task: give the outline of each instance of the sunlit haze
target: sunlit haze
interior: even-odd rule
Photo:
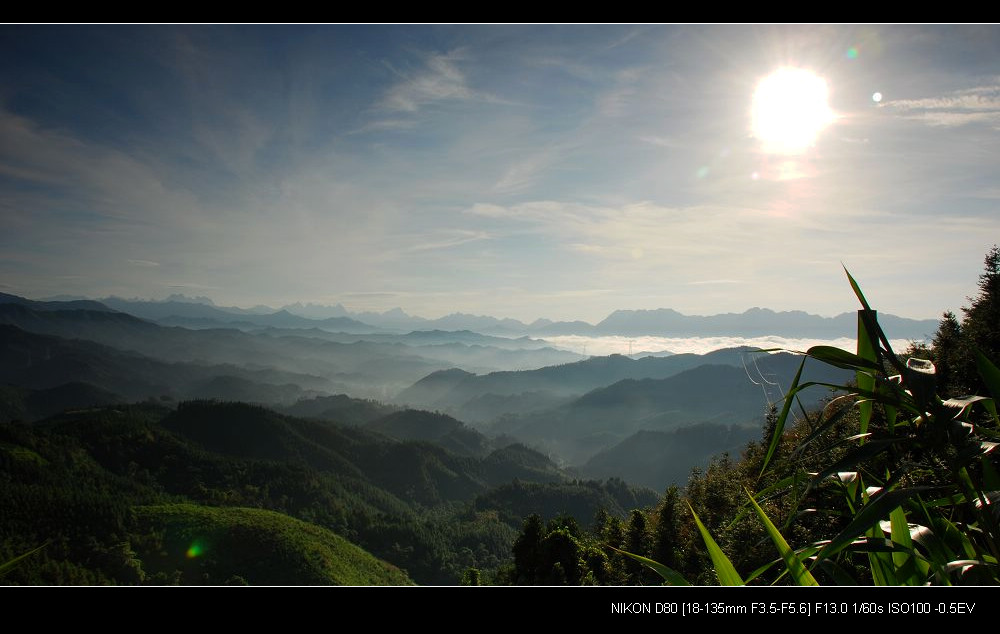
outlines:
[[[737,312],[756,306],[831,316],[858,308],[842,267],[854,274],[875,309],[924,320],[967,305],[988,249],[1000,240],[1000,26],[622,25],[65,26],[7,25],[0,33],[0,291],[32,298],[205,296],[222,306],[341,305],[351,312],[402,310],[429,318],[460,312],[505,318],[600,321],[615,310],[671,308],[693,316]]]

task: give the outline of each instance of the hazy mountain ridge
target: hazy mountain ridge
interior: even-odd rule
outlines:
[[[246,311],[234,312],[235,309],[221,308],[205,303],[181,301],[167,301],[157,302],[131,301],[111,297],[101,300],[103,304],[115,310],[163,324],[193,328],[212,328],[225,327],[248,329],[265,327],[288,328],[319,328],[349,332],[369,332],[377,329],[344,316],[316,320],[293,314],[283,309],[268,313],[262,313]]]
[[[670,309],[646,310],[618,310],[596,325],[595,331],[605,334],[632,335],[668,335],[674,337],[734,336],[751,337],[773,335],[825,338],[851,337],[857,332],[857,315],[853,312],[840,314],[831,318],[810,314],[799,310],[777,312],[764,308],[755,307],[738,314],[730,313],[707,316],[689,316]],[[938,320],[915,320],[881,313],[878,320],[894,338],[926,339],[930,337],[938,327]]]
[[[190,298],[175,295],[162,301],[128,300],[112,297],[97,300],[112,308],[150,319],[163,320],[170,318],[217,319],[222,323],[240,321],[261,326],[272,325],[279,327],[325,327],[318,324],[328,319],[328,327],[347,329],[352,332],[388,330],[393,331],[430,330],[467,330],[503,336],[521,335],[654,336],[681,337],[741,336],[749,337],[775,335],[805,338],[828,338],[851,337],[856,333],[856,314],[849,311],[829,318],[799,310],[783,311],[754,307],[739,313],[727,313],[705,316],[684,314],[669,308],[632,310],[618,309],[596,324],[580,321],[554,321],[540,317],[528,325],[516,319],[457,313],[434,319],[413,316],[398,308],[379,313],[370,311],[352,312],[341,305],[289,304],[277,309],[259,305],[251,309],[217,306],[207,298]],[[937,329],[938,321],[933,319],[913,319],[882,313],[878,319],[894,338],[923,340]],[[309,321],[294,321],[294,316]],[[234,316],[244,316],[237,321]]]
[[[432,442],[458,455],[478,457],[484,457],[494,449],[494,443],[481,433],[468,427],[462,422],[447,415],[420,410],[404,410],[392,413],[365,424],[366,429],[380,433],[401,441],[417,441]]]
[[[542,485],[534,483],[517,481],[498,487],[477,497],[474,503],[477,510],[497,512],[509,521],[515,518],[523,518],[536,513],[545,520],[554,516],[553,509],[558,509],[558,513],[577,517],[583,525],[589,527],[599,510],[603,509],[612,515],[621,516],[627,513],[629,509],[650,507],[656,504],[657,498],[652,489],[636,489],[616,477],[603,482],[591,481]]]
[[[329,382],[321,377],[264,368],[251,369],[229,364],[202,364],[163,361],[133,352],[124,351],[92,341],[59,337],[28,332],[15,326],[0,324],[0,382],[37,391],[52,390],[68,384],[88,383],[96,390],[131,400],[167,396],[173,399],[203,397],[234,399],[240,396],[245,400],[256,402],[271,402],[267,397],[273,386],[285,386],[286,396],[273,401],[296,400],[308,395],[308,390],[327,388]],[[82,406],[85,400],[73,405]]]
[[[0,304],[14,304],[41,311],[54,310],[81,310],[112,311],[112,309],[98,301],[86,299],[69,299],[53,301],[30,300],[19,296],[4,293],[0,293]]]
[[[577,469],[582,476],[593,478],[619,477],[627,481],[660,490],[671,484],[682,485],[687,481],[693,465],[705,465],[712,456],[728,451],[737,457],[749,441],[758,439],[761,434],[760,427],[702,423],[665,431],[639,430],[619,443],[594,455]]]
[[[231,328],[199,330],[161,325],[104,307],[94,311],[75,302],[36,303],[8,296],[0,304],[0,324],[13,324],[0,331],[6,365],[1,379],[13,387],[9,416],[37,411],[15,389],[50,390],[66,384],[89,384],[93,389],[66,389],[64,396],[70,405],[100,404],[119,395],[127,399],[168,396],[173,399],[207,398],[263,403],[325,421],[348,417],[353,425],[372,425],[393,438],[431,442],[462,455],[480,457],[496,447],[484,433],[526,443],[570,464],[582,464],[641,430],[668,431],[703,423],[759,428],[767,402],[778,401],[800,361],[795,355],[754,353],[750,348],[722,349],[703,355],[683,354],[635,359],[619,355],[552,364],[551,358],[579,357],[545,348],[541,340],[500,338],[471,331],[422,330],[406,333],[336,334],[324,329],[275,328],[247,331]],[[340,393],[386,401],[396,392],[393,406],[322,401]],[[455,470],[436,459],[412,463],[413,469],[447,472]],[[523,370],[479,371],[490,364],[522,365],[534,361],[541,367]],[[705,459],[698,452],[688,452],[678,468],[687,469]],[[644,318],[683,318],[674,311],[652,311]],[[461,478],[452,482],[457,491],[471,491],[475,484]],[[391,410],[401,406],[442,412],[435,414]],[[218,311],[208,304],[190,303],[199,311]]]
[[[702,423],[751,428],[754,437],[762,425],[769,403],[779,402],[801,362],[801,358],[787,353],[760,356],[757,363],[747,366],[702,364],[662,379],[627,379],[596,389],[553,409],[499,418],[487,428],[490,433],[505,433],[521,439],[570,464],[582,464],[596,454],[613,446],[640,430],[669,431]],[[818,381],[835,384],[851,378],[850,372],[815,362],[806,362],[801,381]],[[702,456],[691,455],[677,466],[687,469],[702,462]],[[827,395],[816,390],[803,403],[807,408]],[[764,377],[778,386],[770,386],[763,381]]]
[[[503,414],[516,411],[520,406],[516,403],[527,394],[535,395],[530,400],[556,400],[579,396],[591,390],[608,386],[625,379],[666,378],[700,365],[718,363],[741,367],[751,355],[751,349],[746,347],[718,350],[704,355],[680,354],[661,357],[648,356],[636,359],[621,355],[594,357],[572,363],[543,367],[535,370],[494,372],[482,376],[454,369],[432,373],[400,393],[393,399],[398,403],[445,411],[471,422],[487,422]],[[487,407],[489,400],[495,403],[491,409]]]
[[[194,363],[202,365],[230,364],[256,369],[270,367],[279,371],[324,378],[301,386],[333,393],[348,392],[355,396],[385,398],[388,394],[404,388],[428,373],[459,364],[481,372],[513,367],[530,367],[579,358],[576,354],[531,345],[528,349],[504,348],[458,343],[438,343],[420,346],[407,345],[397,341],[371,342],[360,340],[342,343],[306,336],[310,331],[292,331],[300,334],[285,336],[272,336],[228,328],[202,330],[165,326],[106,308],[99,310],[79,309],[76,304],[53,302],[37,306],[28,301],[0,303],[0,324],[12,325],[24,331],[67,339],[89,340],[122,351],[134,353],[168,363]],[[459,334],[459,339],[474,340],[474,335]]]

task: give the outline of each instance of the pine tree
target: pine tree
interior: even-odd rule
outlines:
[[[961,326],[953,312],[947,311],[943,315],[932,342],[933,358],[935,364],[939,393],[954,396],[965,391],[960,385],[961,381],[958,375],[962,370],[962,337]]]
[[[979,376],[974,355],[978,351],[994,362],[1000,361],[1000,247],[994,245],[984,259],[985,269],[978,281],[979,294],[974,298],[969,298],[970,306],[963,308],[964,317],[960,325],[952,312],[946,312],[935,335],[933,343],[934,359],[938,376],[938,386],[945,395],[956,396],[967,394],[986,394],[985,388]]]
[[[651,542],[648,524],[645,513],[638,509],[633,509],[630,515],[626,531],[625,551],[648,558],[651,554]],[[648,568],[636,561],[631,559],[627,561],[628,581],[634,585],[644,584],[652,580],[652,576],[647,574]]]
[[[975,368],[975,351],[977,350],[994,362],[1000,361],[1000,249],[995,244],[985,258],[985,270],[978,280],[979,294],[975,299],[970,298],[971,306],[962,309],[965,314],[961,329],[966,348],[967,370],[969,374],[968,380],[974,393],[986,394],[985,388]]]
[[[677,549],[680,518],[678,511],[680,493],[677,485],[671,485],[666,491],[662,502],[658,509],[658,519],[653,534],[652,559],[674,569],[678,567]]]

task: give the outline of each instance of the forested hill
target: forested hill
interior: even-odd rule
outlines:
[[[45,543],[43,548],[0,578],[7,584],[236,584],[449,584],[459,582],[465,569],[496,571],[509,560],[511,545],[522,518],[511,514],[510,496],[489,497],[490,491],[515,481],[549,490],[547,505],[539,510],[549,517],[570,509],[564,502],[589,496],[593,510],[608,502],[600,483],[572,482],[544,456],[517,444],[479,456],[457,454],[429,441],[400,441],[360,427],[296,418],[242,403],[184,402],[175,410],[151,403],[113,406],[67,412],[34,424],[0,423],[0,561],[8,561]],[[637,498],[652,504],[655,493],[625,486],[626,497],[613,504],[621,510]],[[437,421],[449,443],[463,438],[455,424]],[[384,427],[407,429],[406,416],[386,418]]]

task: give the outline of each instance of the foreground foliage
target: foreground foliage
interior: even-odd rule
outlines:
[[[848,279],[859,300],[857,353],[819,345],[805,352],[802,363],[813,360],[854,371],[857,382],[842,385],[800,381],[797,376],[769,430],[766,447],[750,447],[738,481],[748,483],[748,465],[756,470],[755,486],[745,491],[739,504],[708,505],[712,512],[737,510],[721,532],[727,537],[747,527],[748,516],[757,520],[743,538],[764,532],[772,545],[772,558],[750,569],[741,566],[748,550],[759,556],[757,547],[746,548],[736,566],[693,506],[689,509],[708,556],[715,579],[698,578],[733,586],[753,582],[907,585],[1000,584],[999,478],[995,452],[1000,437],[996,401],[1000,396],[1000,370],[974,343],[994,341],[1000,319],[987,326],[980,316],[991,312],[1000,293],[1000,254],[995,247],[987,259],[987,270],[980,282],[981,295],[966,314],[975,319],[967,328],[976,338],[959,339],[961,346],[935,350],[953,369],[967,367],[960,350],[970,355],[977,372],[976,382],[953,370],[939,383],[933,362],[912,355],[908,359],[895,353],[859,286],[848,272]],[[666,583],[683,583],[691,567],[678,562],[682,570],[646,559],[640,551],[625,554],[657,571]],[[810,414],[796,407],[800,392],[828,388],[836,393],[822,411]],[[944,398],[939,393],[950,387],[979,384],[989,394]],[[957,332],[946,317],[936,341],[956,341],[948,335]],[[761,540],[747,539],[742,543],[759,545]],[[699,495],[689,484],[688,497]]]

